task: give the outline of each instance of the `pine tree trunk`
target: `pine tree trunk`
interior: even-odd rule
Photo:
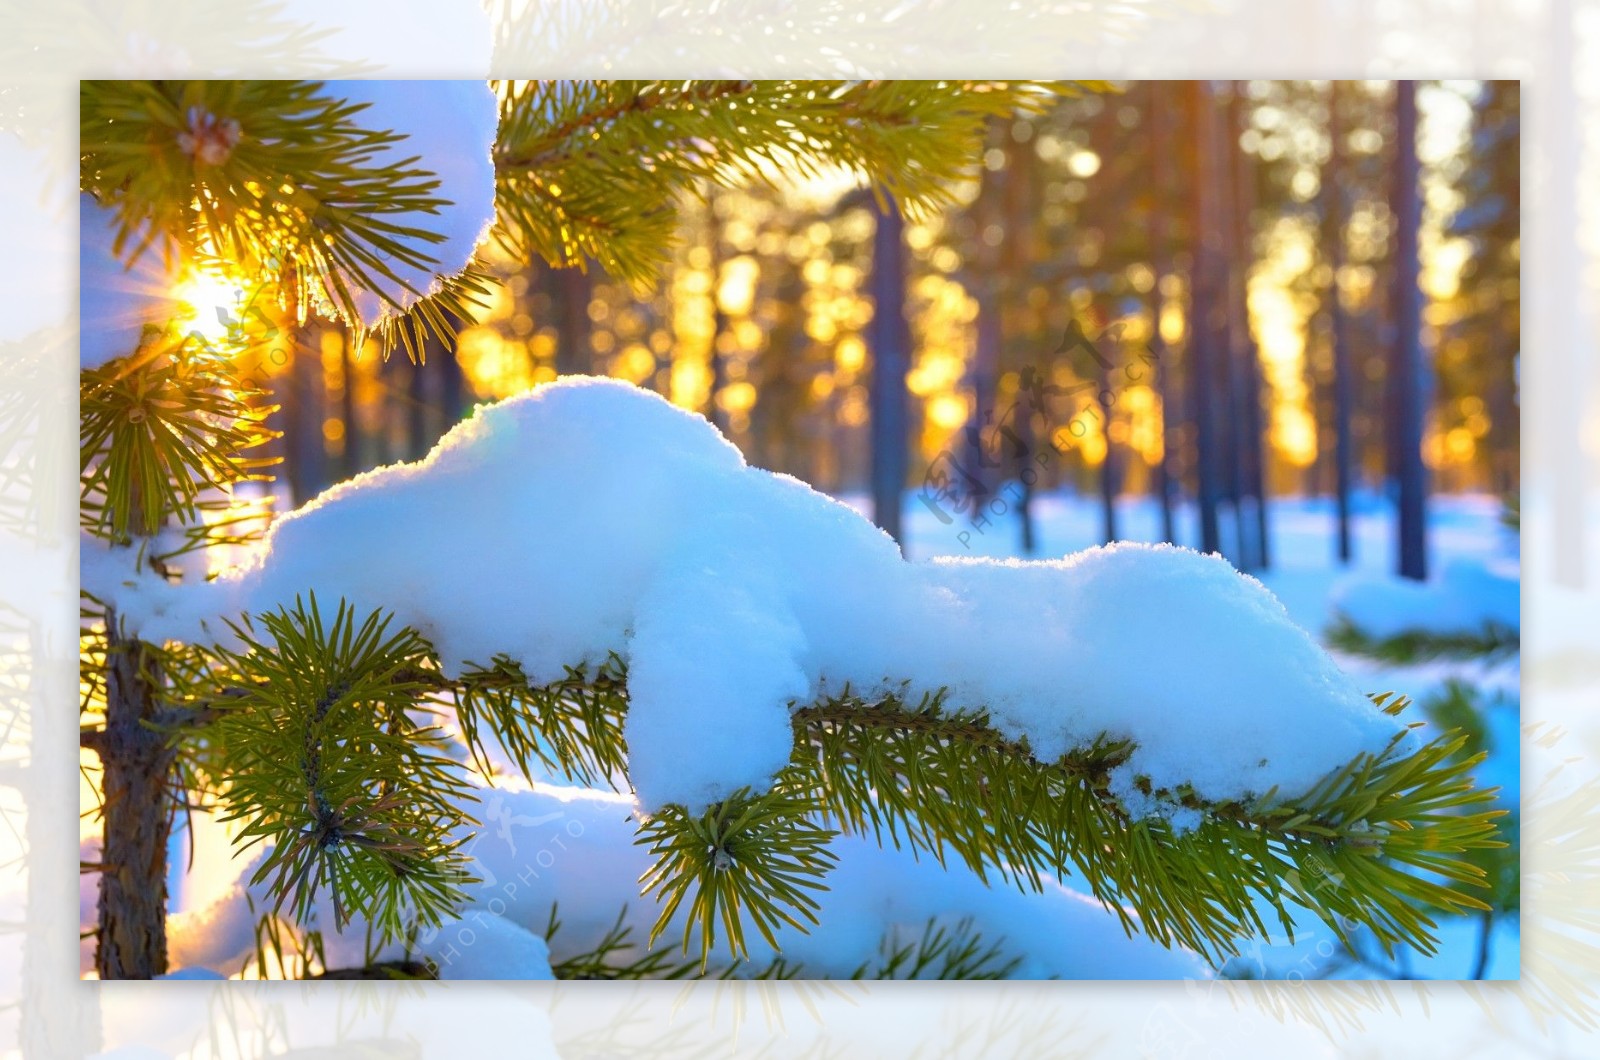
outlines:
[[[1393,210],[1397,232],[1395,252],[1396,329],[1394,343],[1393,383],[1397,417],[1398,541],[1398,574],[1417,581],[1426,579],[1426,472],[1422,449],[1427,390],[1422,345],[1422,295],[1419,282],[1420,256],[1418,243],[1421,220],[1420,178],[1417,151],[1416,82],[1402,81],[1396,83],[1396,129],[1397,151]]]
[[[1340,94],[1338,82],[1331,82],[1329,102],[1330,154],[1324,170],[1322,189],[1326,204],[1324,232],[1332,273],[1326,297],[1333,357],[1333,411],[1335,442],[1335,487],[1337,514],[1338,559],[1348,565],[1353,555],[1351,532],[1351,494],[1354,478],[1354,448],[1351,423],[1353,398],[1352,391],[1353,366],[1346,319],[1342,303],[1339,275],[1345,263],[1345,201],[1343,165],[1343,127],[1339,112]]]
[[[166,912],[167,890],[167,848],[173,820],[165,786],[173,757],[167,738],[150,726],[157,714],[160,674],[153,654],[145,643],[117,634],[118,616],[107,613],[108,642],[105,728],[98,747],[103,769],[104,826],[98,911],[96,969],[100,979],[148,979],[167,972]]]
[[[556,370],[558,375],[584,374],[593,370],[590,346],[591,322],[588,314],[589,304],[593,296],[593,275],[574,265],[569,267],[551,270],[557,325]]]
[[[910,355],[910,336],[905,314],[906,285],[903,222],[897,206],[891,203],[877,215],[870,286],[875,308],[868,330],[872,362],[870,385],[871,484],[874,522],[902,544],[901,504],[908,471],[909,401],[906,380]]]
[[[726,432],[726,424],[718,400],[726,384],[726,365],[719,349],[720,339],[727,329],[728,323],[719,294],[723,262],[721,221],[718,198],[714,188],[707,188],[705,210],[709,256],[710,294],[712,305],[712,324],[708,352],[708,379],[705,410],[705,418],[720,431]]]
[[[1218,242],[1217,203],[1216,117],[1210,82],[1198,81],[1191,84],[1191,123],[1197,155],[1192,205],[1194,240],[1189,328],[1189,381],[1192,391],[1191,403],[1196,430],[1196,472],[1200,530],[1200,552],[1221,552],[1218,504],[1221,485],[1215,419],[1215,359],[1218,354],[1216,316],[1221,309],[1225,292],[1220,289],[1221,269],[1225,267]]]
[[[1164,300],[1161,286],[1164,278],[1172,272],[1171,251],[1171,227],[1165,212],[1174,199],[1168,111],[1169,101],[1160,90],[1161,82],[1149,82],[1149,110],[1151,171],[1156,174],[1155,205],[1150,211],[1147,233],[1153,277],[1150,304],[1152,323],[1148,349],[1154,360],[1152,384],[1160,404],[1161,454],[1153,469],[1153,482],[1160,510],[1162,540],[1176,543],[1172,491],[1172,427],[1175,421],[1174,400],[1169,384],[1168,351],[1161,329]]]

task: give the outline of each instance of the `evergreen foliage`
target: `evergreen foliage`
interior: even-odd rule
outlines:
[[[1248,803],[1207,804],[1188,791],[1140,791],[1174,810],[1174,820],[1131,815],[1109,778],[1132,748],[1106,737],[1049,762],[994,729],[979,703],[867,701],[849,692],[794,708],[795,756],[769,792],[744,790],[698,814],[673,806],[640,821],[639,841],[655,860],[641,887],[661,904],[652,943],[683,910],[685,964],[614,933],[557,971],[588,977],[703,974],[717,938],[742,955],[750,928],[771,944],[780,925],[812,926],[839,832],[863,834],[967,865],[1001,885],[1039,888],[1042,879],[1079,875],[1125,928],[1219,959],[1272,930],[1255,909],[1264,900],[1287,932],[1292,905],[1309,908],[1338,930],[1364,925],[1386,945],[1432,946],[1435,913],[1480,908],[1485,872],[1470,855],[1496,845],[1492,793],[1472,789],[1458,735],[1355,760],[1302,796],[1265,792]],[[257,938],[282,969],[317,967],[318,931],[362,918],[380,941],[402,941],[459,909],[472,870],[461,846],[474,825],[466,766],[449,754],[448,715],[483,773],[494,744],[529,778],[542,769],[626,790],[627,669],[618,657],[539,687],[504,657],[447,680],[427,639],[389,617],[308,595],[291,609],[234,617],[241,647],[213,650],[135,640],[101,601],[85,598],[81,738],[111,770],[123,767],[114,731],[159,732],[172,758],[161,819],[198,807],[242,824],[241,847],[265,851],[256,878],[272,896]],[[498,238],[520,253],[579,268],[592,258],[618,277],[643,283],[665,257],[675,202],[711,181],[764,180],[841,165],[916,211],[944,201],[975,159],[987,119],[1094,83],[768,81],[527,83],[502,86]],[[433,234],[409,220],[438,206],[431,175],[416,160],[371,166],[372,151],[395,140],[337,99],[337,86],[308,82],[85,82],[81,183],[121,217],[123,251],[216,260],[273,286],[291,318],[316,307],[354,323],[350,285],[394,276],[384,257],[422,263]],[[177,581],[180,552],[248,539],[260,517],[234,491],[266,473],[268,397],[235,366],[242,337],[207,347],[168,330],[82,378],[81,507],[84,530],[113,544],[139,544],[144,567]],[[966,928],[930,928],[916,943],[886,943],[882,964],[860,975],[1002,975],[1010,965]],[[392,326],[409,345],[468,312],[478,279],[469,271]],[[135,975],[164,972],[164,953],[132,966]],[[332,902],[335,924],[317,920],[321,900]],[[193,147],[200,134],[220,139],[211,153]]]
[[[1496,622],[1485,622],[1478,631],[1441,633],[1425,629],[1408,630],[1389,636],[1377,636],[1362,628],[1348,617],[1340,615],[1336,618],[1324,635],[1327,643],[1336,650],[1398,665],[1408,665],[1437,659],[1501,661],[1514,657],[1520,652],[1520,631]]]
[[[552,266],[581,266],[591,257],[618,279],[645,284],[668,258],[680,194],[712,184],[777,181],[783,174],[810,176],[840,167],[870,181],[915,214],[951,200],[952,190],[973,170],[988,118],[1017,111],[1037,112],[1056,95],[1107,88],[1104,82],[856,81],[540,81],[512,84],[505,97],[496,160],[501,202],[509,222],[500,235],[515,257],[543,256]]]

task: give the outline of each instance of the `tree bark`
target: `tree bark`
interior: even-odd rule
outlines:
[[[1160,404],[1161,454],[1153,469],[1153,482],[1160,510],[1162,540],[1175,543],[1172,483],[1171,429],[1176,417],[1168,379],[1167,348],[1161,330],[1161,321],[1164,305],[1161,281],[1172,272],[1171,226],[1165,213],[1175,199],[1168,112],[1169,99],[1161,90],[1161,83],[1153,80],[1149,85],[1149,107],[1151,170],[1156,174],[1155,203],[1149,213],[1147,236],[1154,280],[1150,295],[1151,333],[1148,348],[1154,359],[1152,384]]]
[[[1421,220],[1420,179],[1416,140],[1418,123],[1415,81],[1396,82],[1396,164],[1393,211],[1396,225],[1395,260],[1395,284],[1396,298],[1393,379],[1396,417],[1398,504],[1398,573],[1407,579],[1426,579],[1426,504],[1427,474],[1422,455],[1423,428],[1428,390],[1422,346],[1422,295],[1419,283],[1420,260],[1419,235]]]
[[[172,806],[165,790],[174,755],[166,736],[151,726],[157,715],[160,674],[154,654],[146,644],[118,633],[118,616],[107,612],[108,645],[105,729],[97,749],[103,766],[102,793],[104,808],[102,863],[98,901],[96,969],[100,979],[148,979],[167,972],[166,910],[167,894],[167,848],[172,826]]]
[[[1324,234],[1332,277],[1326,295],[1332,356],[1335,451],[1335,487],[1337,518],[1338,559],[1348,565],[1353,555],[1351,532],[1351,494],[1354,478],[1354,448],[1351,424],[1353,398],[1352,387],[1353,366],[1347,324],[1341,298],[1340,273],[1345,263],[1345,202],[1342,141],[1344,134],[1339,108],[1341,94],[1337,80],[1331,83],[1329,101],[1330,154],[1324,170],[1322,192],[1325,204]]]
[[[869,397],[870,409],[871,476],[874,522],[902,544],[901,507],[908,469],[908,399],[906,379],[910,355],[910,335],[905,313],[905,257],[902,219],[897,206],[891,202],[878,212],[870,284],[875,309],[867,330],[872,361]]]
[[[1196,470],[1201,552],[1221,553],[1218,501],[1221,488],[1216,426],[1215,359],[1224,351],[1218,349],[1218,314],[1225,309],[1224,258],[1217,215],[1219,182],[1216,148],[1218,118],[1210,82],[1196,81],[1190,84],[1191,121],[1197,153],[1197,162],[1192,201],[1194,240],[1189,327],[1189,382],[1192,389],[1191,403],[1196,430]]]

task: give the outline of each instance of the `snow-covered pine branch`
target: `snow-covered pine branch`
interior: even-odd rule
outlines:
[[[131,636],[237,648],[236,616],[302,616],[308,593],[360,615],[390,613],[432,647],[442,687],[471,686],[494,667],[540,689],[620,661],[615,710],[638,814],[658,856],[655,886],[700,908],[702,928],[724,919],[738,945],[741,909],[769,939],[780,923],[810,919],[830,862],[813,819],[853,831],[924,832],[924,846],[952,849],[977,871],[1079,873],[1108,905],[1130,902],[1157,938],[1224,953],[1236,936],[1262,930],[1250,902],[1295,900],[1425,946],[1428,928],[1405,900],[1470,906],[1471,898],[1393,867],[1396,860],[1469,883],[1473,874],[1440,855],[1490,840],[1482,816],[1435,820],[1433,810],[1482,801],[1436,743],[1421,748],[1401,720],[1362,695],[1260,585],[1216,558],[1169,546],[1112,545],[1049,562],[904,561],[893,541],[848,508],[787,477],[752,468],[706,421],[630,384],[572,378],[480,410],[448,434],[425,460],[365,473],[275,523],[255,561],[214,581],[181,587],[111,572],[132,569],[129,549],[85,558],[85,587],[116,606]],[[1373,894],[1308,891],[1289,877],[1320,857],[1379,885]],[[290,651],[286,633],[228,658],[248,682],[252,661]],[[871,753],[920,733],[900,754]],[[787,874],[766,875],[773,857],[788,863]]]

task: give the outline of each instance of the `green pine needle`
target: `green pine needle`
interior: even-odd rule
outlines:
[[[243,648],[218,652],[225,664],[236,672],[238,695],[229,700],[214,731],[232,766],[222,793],[223,820],[244,822],[237,843],[243,851],[262,842],[270,846],[252,882],[266,882],[279,909],[287,902],[299,923],[312,922],[316,898],[329,893],[340,927],[356,916],[373,922],[384,938],[400,939],[412,923],[436,924],[460,904],[463,886],[472,882],[458,827],[470,820],[462,808],[474,798],[464,770],[448,752],[448,742],[418,675],[430,664],[430,648],[413,630],[390,631],[390,617],[374,612],[361,619],[343,600],[328,624],[314,596],[234,628]]]

